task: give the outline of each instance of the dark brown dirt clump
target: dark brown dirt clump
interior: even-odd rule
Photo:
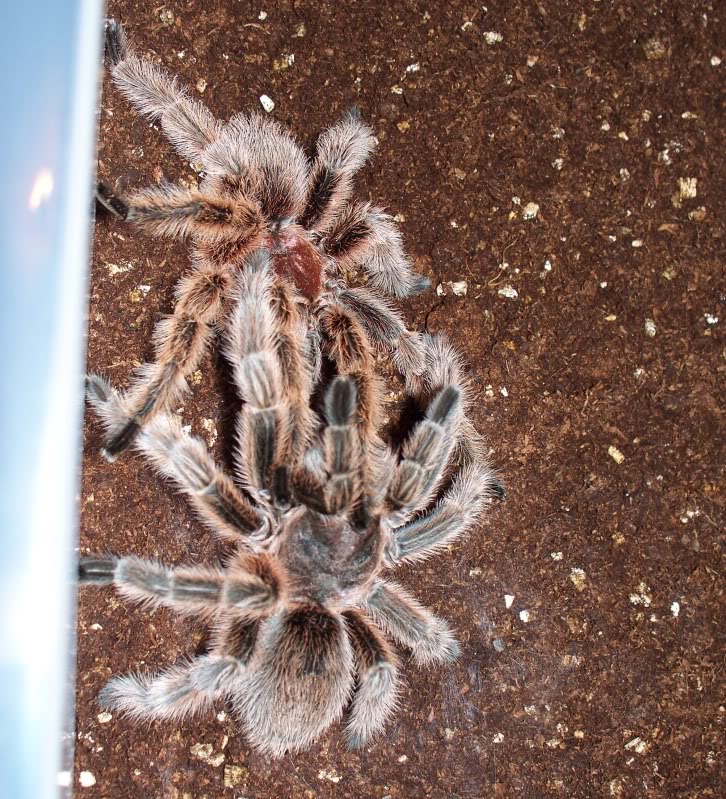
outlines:
[[[139,50],[152,53],[222,117],[260,108],[260,94],[275,100],[274,115],[307,143],[352,105],[358,105],[381,141],[376,157],[359,179],[360,193],[398,213],[409,251],[438,288],[405,305],[411,328],[448,334],[467,357],[477,390],[476,424],[489,440],[510,495],[467,540],[402,577],[424,602],[454,623],[464,654],[454,667],[420,671],[408,663],[402,709],[382,741],[360,752],[348,752],[337,728],[311,751],[276,762],[251,752],[229,716],[147,727],[100,715],[94,699],[109,677],[140,666],[158,668],[203,646],[203,625],[122,605],[110,592],[83,592],[79,615],[76,793],[89,798],[231,799],[569,797],[715,797],[724,794],[719,763],[724,747],[722,538],[724,342],[724,114],[719,99],[726,68],[724,8],[709,2],[503,2],[473,3],[281,2],[180,0],[167,6],[120,0],[108,9],[125,23]],[[135,363],[152,356],[151,333],[157,314],[171,309],[173,285],[189,263],[186,246],[147,239],[103,217],[96,228],[90,311],[89,365],[122,386]],[[99,456],[100,429],[88,419],[83,485],[81,547],[182,560],[212,559],[216,548],[181,498],[133,456],[108,466]],[[99,145],[99,177],[140,187],[161,178],[189,183],[197,178],[150,124],[140,120],[106,82]],[[222,382],[217,358],[209,357],[183,413],[186,421],[225,458],[234,408],[218,406]],[[93,787],[79,787],[79,771],[95,775]]]

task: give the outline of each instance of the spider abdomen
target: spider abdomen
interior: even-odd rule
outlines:
[[[242,679],[243,690],[233,692],[231,699],[240,720],[253,744],[262,750],[276,756],[308,746],[333,722],[340,718],[354,685],[353,654],[343,618],[313,603],[302,603],[268,620],[263,626],[257,644],[257,667],[245,673]]]
[[[275,237],[273,255],[275,272],[284,280],[295,285],[300,294],[312,303],[321,295],[323,284],[322,275],[324,268],[324,263],[320,254],[300,229],[293,226],[283,230],[280,234]]]

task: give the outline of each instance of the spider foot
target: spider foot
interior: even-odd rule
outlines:
[[[97,184],[95,194],[96,201],[114,216],[121,219],[126,220],[129,214],[129,206],[124,199],[115,194],[111,188],[106,184],[99,181]]]
[[[127,45],[125,31],[119,22],[112,18],[107,18],[105,24],[105,55],[111,65],[115,66],[127,57]]]

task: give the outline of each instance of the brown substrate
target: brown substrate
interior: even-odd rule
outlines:
[[[203,646],[203,625],[125,606],[108,592],[83,592],[79,614],[76,790],[79,797],[118,799],[452,798],[517,797],[707,797],[721,795],[719,758],[723,755],[723,595],[722,568],[723,483],[724,295],[724,114],[719,102],[726,68],[724,9],[707,2],[488,2],[488,11],[473,3],[283,2],[184,0],[168,6],[120,0],[108,9],[126,24],[139,49],[153,53],[219,116],[260,109],[260,94],[275,100],[274,116],[307,143],[355,103],[381,140],[376,157],[360,176],[359,191],[399,215],[408,248],[435,288],[404,306],[412,328],[447,333],[466,355],[477,390],[475,422],[488,439],[510,495],[466,541],[401,576],[423,601],[453,622],[464,654],[454,667],[418,670],[408,663],[401,710],[381,742],[360,752],[347,751],[338,727],[310,751],[275,763],[251,752],[229,716],[147,727],[100,716],[94,699],[107,678],[140,666],[157,668]],[[135,363],[152,355],[151,332],[158,313],[170,311],[173,285],[188,263],[186,247],[147,239],[105,217],[97,223],[91,292],[89,365],[122,386]],[[179,496],[133,456],[108,466],[99,456],[100,430],[88,418],[82,497],[82,548],[159,556],[170,562],[213,558],[216,547]],[[106,82],[99,145],[100,177],[139,187],[162,177],[189,183],[197,178],[153,127],[137,118]],[[208,358],[183,412],[186,424],[213,443],[217,458],[228,453],[234,407],[217,403],[224,388],[217,358]],[[95,785],[80,787],[81,771],[92,773]]]

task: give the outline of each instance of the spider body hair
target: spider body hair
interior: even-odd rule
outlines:
[[[218,564],[172,566],[134,556],[93,555],[81,560],[80,581],[99,587],[113,585],[126,600],[154,608],[164,607],[208,621],[213,628],[209,652],[154,675],[129,675],[112,680],[102,694],[102,703],[143,719],[177,719],[208,710],[212,702],[228,701],[252,746],[275,757],[307,747],[347,712],[345,733],[350,747],[361,747],[381,732],[398,705],[401,665],[388,639],[410,650],[415,663],[424,666],[453,661],[460,650],[450,626],[384,574],[402,562],[419,560],[438,552],[473,526],[499,485],[492,472],[478,463],[459,469],[452,458],[464,425],[465,387],[452,370],[453,382],[429,387],[425,416],[413,427],[398,456],[384,443],[366,417],[380,417],[382,399],[372,378],[371,344],[364,338],[352,364],[362,371],[333,377],[318,399],[301,337],[290,334],[290,352],[280,351],[280,324],[293,331],[299,323],[293,294],[264,251],[237,277],[225,351],[242,404],[238,414],[235,480],[214,462],[203,442],[184,432],[178,419],[160,412],[140,430],[133,444],[157,470],[177,484],[213,533],[236,548]],[[108,432],[123,420],[125,398],[99,377],[90,377],[88,398]],[[452,483],[432,509],[429,504],[453,468]],[[447,349],[433,338],[427,344],[433,352]]]
[[[79,581],[97,587],[112,586],[128,601],[200,618],[213,628],[207,653],[179,662],[156,674],[130,674],[112,679],[99,696],[101,704],[142,720],[177,720],[208,711],[215,702],[228,702],[252,746],[274,758],[306,748],[344,715],[348,745],[361,748],[381,733],[399,703],[402,666],[389,640],[409,650],[417,666],[447,663],[460,651],[451,627],[385,574],[400,564],[433,556],[474,526],[490,498],[504,496],[501,484],[484,462],[479,439],[468,418],[473,396],[462,362],[445,341],[409,332],[384,295],[407,296],[423,289],[426,281],[412,271],[393,221],[377,208],[351,201],[353,176],[372,152],[374,139],[355,111],[323,134],[311,164],[290,136],[272,119],[239,115],[223,125],[158,68],[129,50],[122,27],[109,21],[106,42],[114,80],[141,113],[160,122],[163,131],[183,156],[203,166],[203,177],[198,192],[159,186],[122,199],[102,190],[100,199],[106,207],[152,235],[188,236],[193,242],[194,267],[178,284],[175,312],[158,324],[155,335],[156,361],[141,368],[125,394],[97,375],[88,376],[87,395],[103,426],[109,461],[131,446],[185,494],[203,522],[226,546],[220,563],[170,565],[136,556],[101,554],[81,558]],[[187,390],[186,377],[198,367],[216,331],[220,333],[239,402],[232,475],[216,463],[201,440],[189,435],[170,411]],[[387,349],[425,412],[397,453],[378,435],[383,411],[382,383],[375,370],[375,353]],[[352,290],[341,278],[342,269],[354,266],[368,272],[368,288]],[[331,358],[337,375],[320,391],[321,355]]]
[[[379,208],[352,201],[353,177],[374,151],[375,138],[356,109],[320,135],[312,162],[291,136],[274,120],[255,114],[238,114],[223,124],[158,66],[132,52],[121,24],[111,19],[106,24],[106,48],[113,81],[140,114],[160,123],[161,129],[182,156],[200,167],[202,178],[197,190],[162,183],[121,197],[102,185],[97,196],[104,206],[147,235],[191,239],[194,270],[180,280],[174,314],[157,324],[155,363],[140,368],[123,398],[126,420],[108,440],[103,452],[110,461],[126,450],[153,416],[173,409],[187,389],[186,379],[198,366],[217,328],[224,336],[228,320],[225,313],[239,270],[248,269],[257,251],[264,251],[278,277],[294,296],[301,324],[287,334],[306,337],[314,330],[342,373],[352,370],[350,347],[360,350],[360,337],[378,349],[391,352],[396,366],[408,379],[421,374],[426,362],[421,336],[407,330],[402,317],[387,301],[385,296],[404,297],[424,291],[429,281],[414,272],[393,220]],[[368,275],[369,289],[349,290],[342,278],[345,269],[361,269]],[[272,424],[273,412],[266,412],[255,421],[259,430]],[[269,453],[273,461],[281,454]]]

